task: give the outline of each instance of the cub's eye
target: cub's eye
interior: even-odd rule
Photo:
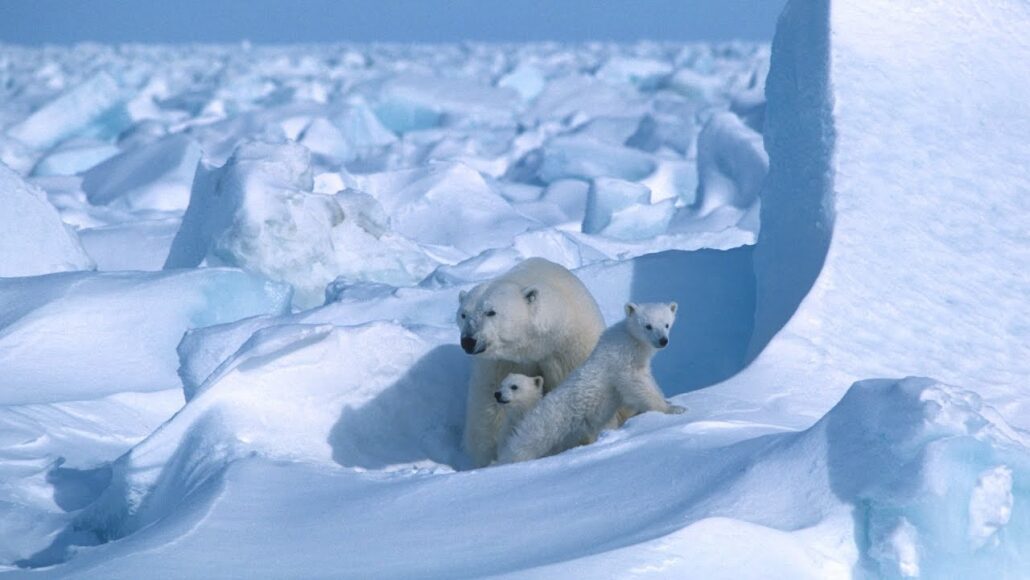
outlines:
[[[512,391],[514,391],[518,390],[518,386],[517,385],[513,385],[511,388]]]
[[[486,316],[488,317],[492,317],[496,315],[496,311],[492,310],[486,312]]]
[[[651,324],[648,324],[644,327],[648,330],[653,330],[653,328]]]
[[[665,328],[667,329],[671,326],[669,324],[665,324]]]
[[[461,319],[466,319],[466,315],[465,313],[461,313],[461,316],[460,314]]]

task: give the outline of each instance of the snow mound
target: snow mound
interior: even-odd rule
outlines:
[[[313,185],[308,150],[296,143],[276,144],[252,142],[240,146],[224,166],[217,168],[202,168],[194,184],[189,207],[165,263],[165,269],[192,267],[202,264],[237,266],[292,285],[296,291],[294,299],[297,306],[308,307],[323,303],[325,286],[341,274],[354,281],[370,281],[404,285],[415,283],[431,270],[434,264],[413,242],[385,230],[382,218],[372,227],[369,210],[346,211],[357,208],[354,195],[343,193],[340,197],[311,193]]]
[[[46,194],[38,188],[26,182],[16,173],[1,162],[0,165],[0,221],[0,277],[30,276],[57,272],[94,269],[96,264],[85,252],[75,232],[61,221],[59,214],[47,199]]]
[[[468,374],[465,355],[442,332],[425,329],[417,333],[395,324],[376,323],[357,327],[337,328],[330,325],[287,324],[258,330],[202,384],[179,414],[113,464],[112,485],[84,514],[77,525],[89,527],[105,539],[118,538],[163,517],[232,462],[254,454],[276,459],[383,468],[396,464],[457,464],[464,461],[458,445],[464,412],[461,391]]]
[[[228,322],[259,314],[282,314],[289,308],[289,288],[243,271],[211,268],[202,270],[153,273],[65,273],[0,281],[0,366],[5,370],[0,377],[0,405],[91,399],[113,393],[129,391],[146,392],[180,387],[175,347],[187,329]],[[37,357],[46,357],[47,365],[40,365]]]
[[[130,210],[149,209],[163,211],[184,211],[190,200],[190,190],[202,152],[196,142],[180,133],[142,146],[105,161],[84,174],[82,185],[90,203],[100,205],[116,205]]]

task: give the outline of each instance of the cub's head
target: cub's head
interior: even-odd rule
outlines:
[[[495,400],[500,404],[504,405],[512,403],[535,404],[543,395],[544,380],[541,376],[531,377],[516,373],[511,373],[504,378],[494,394]]]
[[[459,307],[456,314],[456,322],[461,334],[460,345],[467,354],[517,361],[526,358],[526,349],[532,346],[533,321],[538,299],[538,291],[535,287],[524,288],[514,284],[481,284],[468,292],[462,291],[459,295]]]
[[[660,349],[668,345],[671,328],[675,321],[677,305],[674,301],[670,303],[649,303],[641,304],[627,303],[625,307],[627,325],[630,332],[637,339]]]

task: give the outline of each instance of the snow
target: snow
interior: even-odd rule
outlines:
[[[1030,246],[1025,225],[1029,116],[1022,68],[1030,55],[1020,33],[1030,16],[1017,0],[926,5],[876,0],[866,3],[789,3],[772,47],[743,44],[358,45],[4,48],[0,63],[0,196],[1,267],[0,300],[0,572],[19,577],[410,577],[1001,578],[1030,569],[1030,437],[1028,433]],[[453,319],[459,294],[533,256],[573,269],[611,324],[622,318],[625,302],[679,302],[671,344],[652,364],[656,381],[685,415],[643,414],[589,445],[526,464],[474,469],[460,447],[471,358],[458,347]],[[98,164],[82,149],[119,153]]]

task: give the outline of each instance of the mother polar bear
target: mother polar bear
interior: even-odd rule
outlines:
[[[543,377],[545,393],[559,385],[567,375],[585,361],[597,343],[605,325],[596,301],[578,278],[562,266],[541,258],[530,258],[496,278],[460,293],[456,321],[461,332],[461,347],[474,357],[467,398],[464,447],[478,466],[486,466],[496,458],[503,417],[494,401],[494,392],[502,380],[511,372]]]

